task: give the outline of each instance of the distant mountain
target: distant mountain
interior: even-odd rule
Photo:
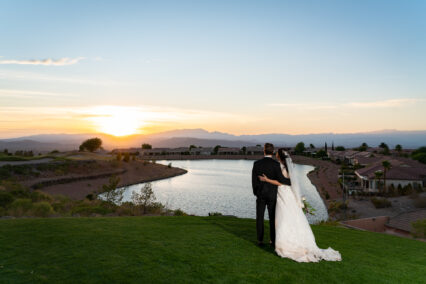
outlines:
[[[337,134],[333,133],[309,134],[300,135],[280,134],[235,135],[219,132],[210,132],[203,129],[183,129],[145,135],[134,135],[123,137],[117,137],[106,134],[45,134],[0,140],[0,150],[7,149],[11,151],[22,150],[49,151],[56,149],[59,150],[75,150],[86,139],[93,137],[98,137],[103,140],[103,144],[106,149],[138,147],[143,143],[149,143],[156,147],[185,147],[192,144],[198,146],[205,146],[205,147],[218,145],[236,147],[248,146],[270,142],[278,146],[293,146],[297,143],[303,141],[306,145],[313,144],[318,147],[322,147],[326,141],[329,147],[334,142],[334,146],[341,145],[347,147],[354,147],[358,146],[364,142],[371,146],[377,146],[382,142],[386,142],[392,149],[396,144],[400,144],[405,148],[417,148],[426,145],[426,131],[408,131],[386,130],[362,133]]]

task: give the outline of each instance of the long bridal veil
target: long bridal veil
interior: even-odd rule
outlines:
[[[300,189],[299,178],[296,173],[294,169],[294,165],[291,158],[288,154],[289,153],[285,152],[286,156],[287,156],[286,161],[288,169],[288,173],[290,177],[291,181],[291,189],[295,197],[296,201],[299,206],[303,208],[304,206],[302,200],[301,192]]]

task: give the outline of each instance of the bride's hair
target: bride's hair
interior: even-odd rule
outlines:
[[[285,159],[289,157],[285,154],[285,150],[284,148],[280,148],[279,150],[278,148],[278,155],[280,160],[285,167],[287,171],[288,169],[287,163]]]

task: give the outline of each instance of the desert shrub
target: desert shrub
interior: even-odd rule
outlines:
[[[19,216],[23,216],[29,212],[32,208],[32,204],[31,199],[21,199],[21,198],[13,201],[10,206],[9,213],[14,216],[19,217]]]
[[[391,202],[385,198],[377,198],[373,197],[372,199],[371,197],[371,201],[377,210],[379,208],[384,208],[391,207]]]
[[[8,192],[4,191],[0,191],[0,207],[5,207],[12,203],[14,199],[13,195]]]
[[[149,164],[149,161],[144,160],[143,163],[144,167],[145,166]]]
[[[330,196],[328,192],[326,190],[325,192],[325,196],[326,200],[330,199]]]
[[[329,204],[328,211],[331,213],[337,213],[344,209],[346,209],[348,206],[348,201],[345,202],[345,203],[338,201],[331,201]]]
[[[96,199],[96,196],[94,194],[90,193],[91,194],[86,195],[86,199],[91,200],[91,201]]]
[[[152,164],[156,164],[156,160],[152,160],[152,162],[151,160]]]
[[[158,202],[152,202],[147,208],[147,212],[153,214],[161,214],[165,212],[166,210],[166,208],[162,203]]]
[[[49,202],[53,201],[53,198],[48,194],[41,191],[35,190],[30,195],[32,202],[48,201]]]
[[[125,154],[124,152],[124,156],[123,161],[125,162],[129,162],[130,160],[130,155],[127,151]]]
[[[41,201],[33,204],[32,211],[33,215],[39,217],[47,217],[53,214],[54,212],[53,208],[52,207],[49,203],[45,201]]]
[[[132,192],[132,201],[135,205],[140,206],[143,210],[143,214],[149,213],[148,212],[149,207],[153,204],[156,198],[152,189],[152,184],[150,183],[145,183],[143,187],[139,193],[135,191]]]
[[[420,208],[426,208],[426,197],[420,197],[416,199],[415,198],[414,203],[413,201],[415,207]]]
[[[172,163],[169,163],[168,166],[168,168],[172,168]]]
[[[120,206],[119,205],[115,211],[119,216],[134,216],[141,215],[141,210],[131,202],[123,202]]]
[[[177,209],[173,211],[174,216],[187,216],[187,215],[184,211],[180,209]]]
[[[411,223],[413,229],[412,229],[411,233],[414,237],[419,238],[425,238],[426,236],[426,219],[422,219],[424,220],[421,220]]]

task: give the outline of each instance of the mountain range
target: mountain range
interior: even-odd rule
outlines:
[[[281,134],[237,135],[219,132],[210,132],[203,129],[181,129],[146,135],[132,135],[124,137],[118,137],[106,134],[99,133],[89,134],[44,134],[4,139],[0,139],[0,150],[7,149],[10,151],[23,150],[30,150],[43,152],[48,151],[57,150],[61,151],[78,149],[78,146],[86,139],[94,137],[98,137],[102,139],[104,148],[110,150],[116,148],[121,148],[140,147],[142,143],[147,143],[151,144],[155,147],[187,147],[191,145],[206,147],[212,147],[218,145],[232,147],[252,146],[266,142],[270,142],[278,146],[292,146],[302,141],[306,145],[313,144],[318,147],[322,147],[326,142],[330,147],[333,142],[335,146],[341,145],[347,147],[354,147],[358,146],[364,142],[371,146],[376,147],[382,142],[387,143],[392,149],[396,144],[400,144],[405,148],[417,148],[426,145],[426,131],[408,131],[388,130],[360,133],[353,133],[339,134],[335,133],[303,134],[299,135]]]

